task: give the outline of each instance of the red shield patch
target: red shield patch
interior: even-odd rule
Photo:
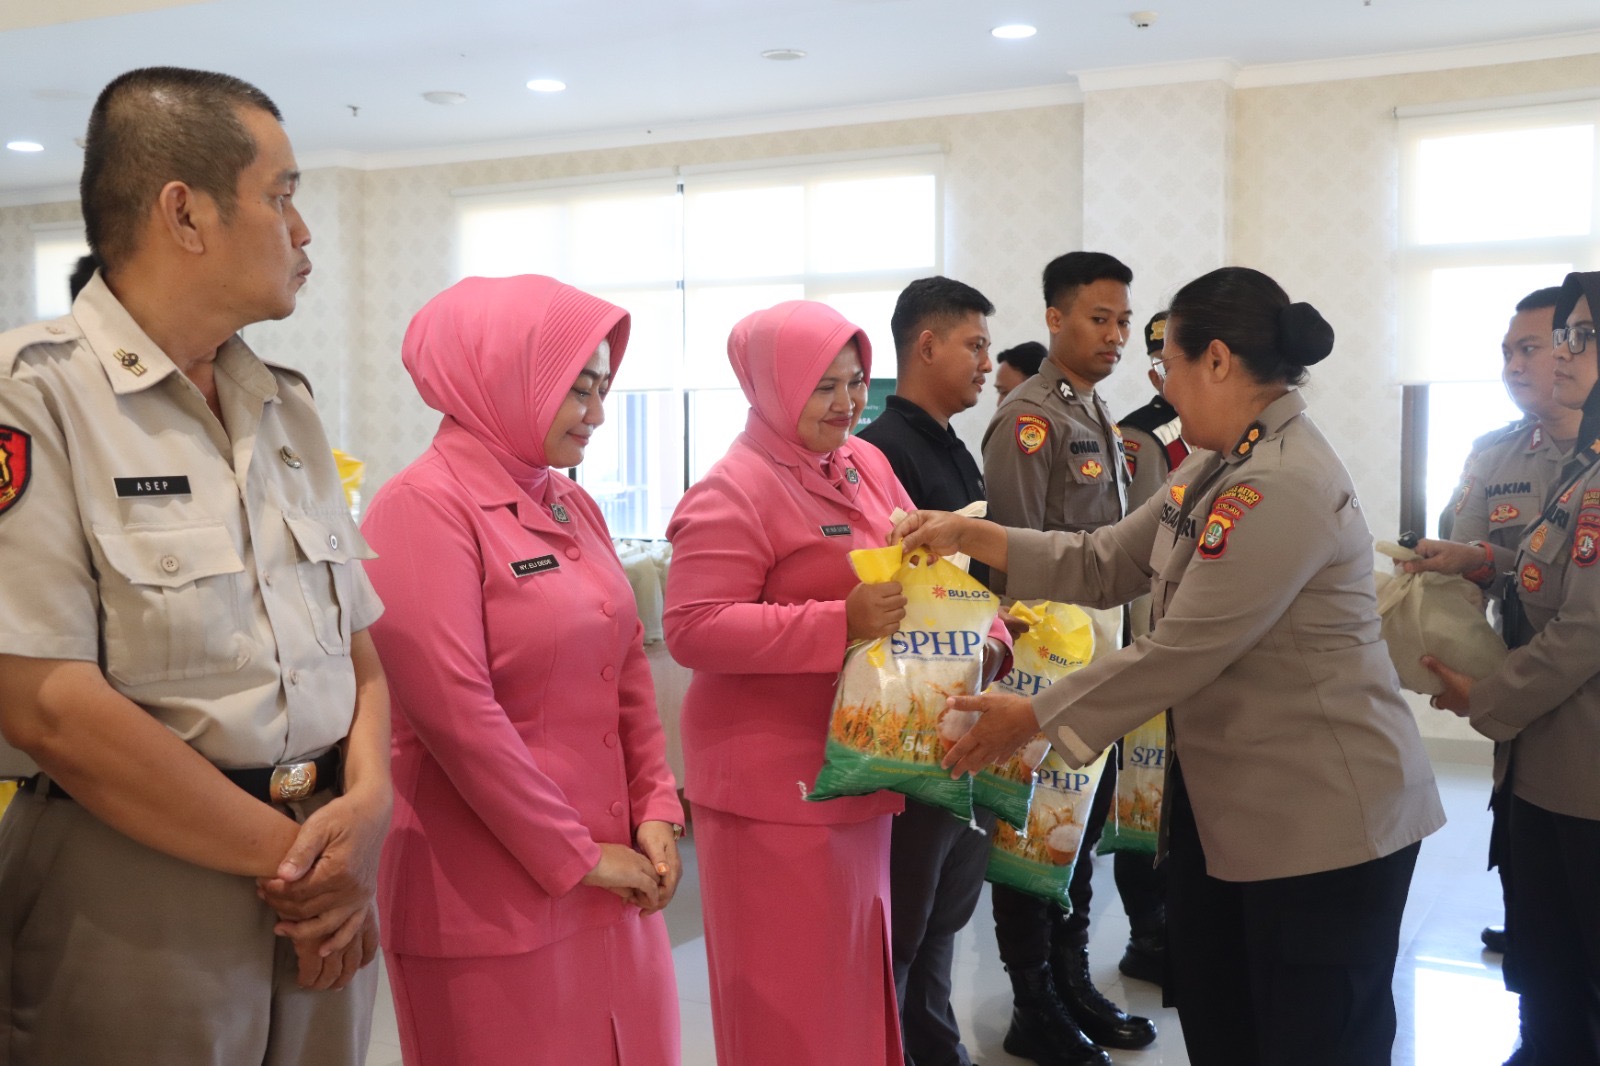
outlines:
[[[22,496],[29,484],[31,472],[31,436],[23,430],[10,426],[0,425],[0,515],[12,507]]]
[[[1580,526],[1575,535],[1572,550],[1572,557],[1575,565],[1582,567],[1592,566],[1600,556],[1600,545],[1597,545],[1597,538],[1600,538],[1600,529],[1590,526]]]
[[[1048,434],[1048,423],[1042,418],[1032,415],[1019,415],[1016,420],[1014,430],[1019,449],[1026,455],[1032,455],[1038,452],[1046,442]]]

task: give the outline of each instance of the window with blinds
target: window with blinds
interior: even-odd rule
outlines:
[[[826,301],[866,330],[874,347],[876,377],[894,377],[894,356],[889,321],[898,292],[912,280],[939,272],[942,258],[941,156],[934,150],[892,157],[815,159],[781,166],[691,167],[647,174],[458,193],[460,276],[546,273],[623,306],[633,314],[630,346],[607,405],[607,423],[593,438],[578,478],[601,505],[615,536],[661,536],[682,493],[718,460],[744,425],[747,407],[726,358],[726,340],[731,327],[747,313],[788,299]]]

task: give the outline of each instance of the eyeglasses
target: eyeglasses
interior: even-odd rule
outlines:
[[[1580,355],[1585,351],[1591,339],[1595,338],[1597,334],[1596,328],[1592,327],[1574,327],[1554,329],[1552,335],[1552,345],[1557,348],[1565,346],[1572,355]]]
[[[1150,356],[1151,369],[1154,373],[1164,379],[1166,375],[1165,365],[1169,357],[1165,358],[1154,355]]]

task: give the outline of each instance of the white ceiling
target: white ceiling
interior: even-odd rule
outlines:
[[[226,71],[255,83],[279,103],[302,162],[405,157],[440,150],[502,154],[507,142],[620,142],[777,115],[886,105],[930,98],[1073,86],[1078,75],[1124,67],[1225,59],[1243,67],[1476,46],[1556,36],[1539,46],[1549,53],[1594,53],[1600,86],[1600,2],[1593,0],[668,0],[47,0],[5,0],[0,6],[0,141],[40,141],[46,150],[29,156],[0,149],[0,191],[10,203],[26,192],[74,183],[81,160],[76,145],[95,94],[108,79],[133,66],[172,64]],[[987,32],[996,24],[1020,21],[1037,25],[1039,34],[1025,41],[998,41]],[[419,94],[431,90],[462,91],[470,100],[453,108],[426,103]],[[570,86],[563,94],[532,94],[524,83],[539,76],[558,77]],[[804,49],[804,60],[777,63],[758,56],[772,47]],[[1153,28],[1134,29],[1129,15],[1143,4],[1160,13]]]

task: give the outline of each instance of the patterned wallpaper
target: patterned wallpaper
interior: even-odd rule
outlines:
[[[1179,286],[1227,261],[1233,90],[1219,81],[1087,92],[1084,103],[1084,247],[1116,255],[1133,270],[1133,330],[1120,368],[1099,388],[1118,417],[1146,403],[1151,396],[1141,330],[1145,322],[1168,303]]]
[[[81,216],[76,203],[54,203],[0,209],[0,331],[32,322],[35,317],[34,238],[33,225],[81,220]],[[47,284],[66,285],[66,278],[45,280]]]

